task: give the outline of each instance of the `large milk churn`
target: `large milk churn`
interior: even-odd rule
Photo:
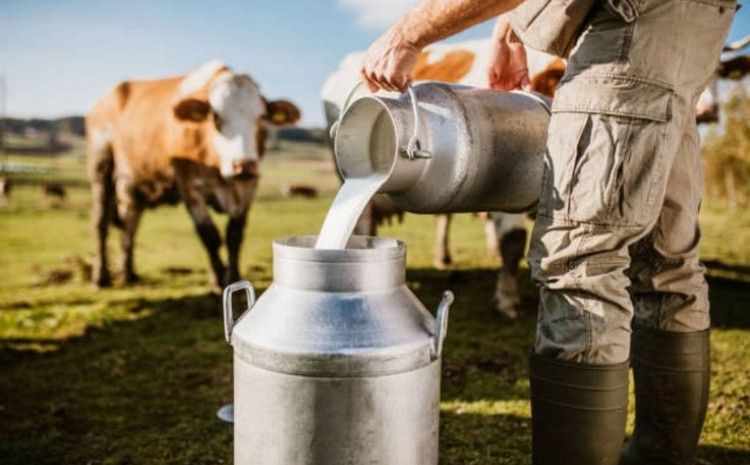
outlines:
[[[422,213],[483,211],[519,212],[533,209],[539,199],[551,102],[540,94],[525,92],[504,92],[433,82],[427,82],[408,88],[408,95],[366,95],[355,98],[348,97],[339,119],[332,129],[336,162],[343,179],[386,175],[388,179],[378,191],[387,194],[396,205],[407,211]]]
[[[315,250],[316,236],[301,236],[273,241],[273,283],[255,303],[251,284],[243,280],[228,287],[224,294],[225,333],[234,351],[234,457],[236,465],[435,465],[438,461],[438,433],[441,354],[452,293],[446,292],[434,318],[405,285],[405,244],[392,239],[353,236],[345,250]],[[234,322],[232,314],[232,293],[246,291],[250,307]]]

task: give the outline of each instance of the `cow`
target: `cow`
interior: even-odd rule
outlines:
[[[294,104],[285,100],[268,101],[261,94],[258,84],[247,74],[235,72],[219,60],[213,60],[185,75],[163,79],[124,81],[95,103],[86,117],[87,157],[93,197],[92,219],[97,245],[91,279],[97,287],[111,286],[111,279],[107,264],[107,236],[110,223],[121,229],[122,277],[126,284],[138,281],[133,256],[136,231],[144,209],[183,201],[210,259],[212,288],[216,291],[239,278],[238,258],[248,213],[256,190],[260,171],[259,164],[264,148],[264,125],[292,125],[300,118],[300,112]],[[209,208],[229,216],[225,234],[229,260],[225,266],[219,255],[221,237],[209,214]]]
[[[67,190],[63,184],[59,182],[43,182],[40,187],[40,192],[43,197],[57,201],[58,203],[66,200],[67,194]]]
[[[412,81],[438,81],[486,88],[486,72],[492,59],[493,45],[491,40],[474,40],[451,44],[437,44],[427,48],[419,55],[412,74]],[[502,314],[512,319],[518,316],[517,310],[520,303],[517,275],[518,268],[524,254],[526,238],[526,216],[522,214],[493,213],[485,219],[488,247],[499,251],[504,264],[498,275],[493,305]],[[363,52],[356,52],[348,55],[343,59],[337,71],[326,80],[321,92],[329,128],[337,119],[349,90],[353,88],[360,79],[359,73]],[[560,58],[527,48],[527,53],[532,90],[551,97],[564,73],[565,63]],[[403,215],[384,195],[376,195],[358,223],[357,233],[375,235],[377,226],[394,214]],[[437,215],[435,250],[433,263],[438,268],[444,268],[452,262],[448,246],[449,229],[451,214]]]

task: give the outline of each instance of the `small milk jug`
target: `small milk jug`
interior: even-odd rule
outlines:
[[[438,461],[438,434],[441,354],[452,294],[446,291],[434,318],[405,285],[405,244],[393,239],[353,236],[345,250],[314,249],[316,236],[298,236],[273,241],[273,283],[255,303],[253,287],[245,280],[227,287],[224,294],[225,334],[234,351],[234,463],[238,465],[436,465]],[[248,308],[236,321],[233,317],[232,294],[241,290],[247,294]]]

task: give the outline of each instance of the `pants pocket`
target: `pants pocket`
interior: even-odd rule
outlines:
[[[555,207],[552,215],[564,220],[587,224],[615,226],[641,226],[654,222],[658,214],[657,201],[667,181],[666,177],[668,161],[661,152],[667,124],[646,119],[593,113],[556,113],[552,119],[558,119],[558,125],[575,131],[572,136],[563,132],[557,135],[556,148],[550,143],[551,172],[560,174],[554,178],[553,197]]]

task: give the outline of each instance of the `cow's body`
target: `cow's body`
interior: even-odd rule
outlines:
[[[419,57],[412,74],[413,81],[438,81],[486,88],[487,79],[486,72],[492,61],[493,43],[489,40],[476,40],[453,44],[440,44],[427,48]],[[489,248],[494,251],[499,247],[503,265],[498,277],[495,294],[495,306],[501,313],[515,318],[520,301],[517,278],[518,265],[523,256],[526,239],[526,215],[516,214],[492,213],[485,221]],[[338,70],[325,82],[322,92],[329,127],[338,117],[349,89],[353,88],[359,80],[359,69],[363,53],[352,53],[343,60]],[[551,97],[566,67],[561,59],[545,53],[527,50],[532,89]],[[360,220],[357,233],[375,235],[378,224],[395,214],[402,216],[401,212],[383,195],[377,195]],[[437,215],[437,222],[434,261],[436,267],[442,268],[451,263],[448,244],[451,215]]]
[[[256,85],[248,75],[234,73],[221,63],[213,61],[184,76],[159,80],[123,82],[95,104],[86,119],[89,171],[92,183],[93,203],[92,215],[98,241],[97,256],[94,264],[93,279],[98,286],[109,286],[110,277],[107,265],[106,242],[108,227],[111,222],[122,229],[122,270],[125,283],[137,280],[133,264],[134,237],[143,210],[163,204],[184,201],[211,261],[212,281],[218,287],[239,278],[237,261],[245,223],[258,181],[258,166],[263,147],[263,122],[268,119],[275,123],[290,123],[299,118],[299,111],[288,102],[265,102]],[[224,265],[218,253],[222,238],[209,216],[209,206],[229,216],[226,234],[228,265]]]

